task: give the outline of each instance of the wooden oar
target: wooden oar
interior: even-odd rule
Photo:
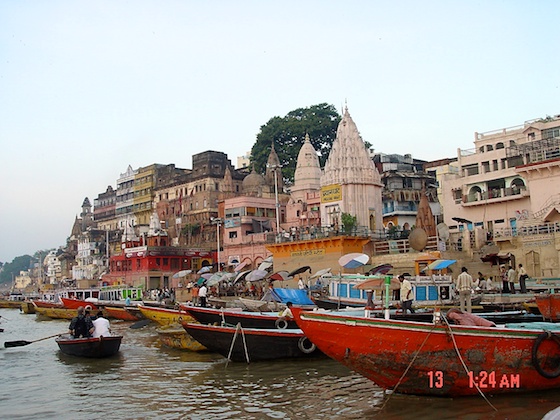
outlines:
[[[24,346],[40,341],[59,336],[63,334],[59,333],[60,334],[57,334],[46,337],[31,341],[22,340],[12,341],[5,342],[4,345],[5,348],[13,347]]]

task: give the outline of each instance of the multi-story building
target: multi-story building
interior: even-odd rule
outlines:
[[[558,132],[560,128],[560,116],[527,121],[522,125],[484,133],[475,133],[474,149],[466,150],[458,150],[458,174],[448,173],[442,177],[443,188],[440,199],[444,209],[444,219],[452,233],[467,230],[471,232],[470,237],[466,241],[459,235],[463,240],[463,246],[477,248],[493,237],[495,233],[508,229],[516,229],[519,224],[523,224],[532,219],[534,214],[549,206],[556,190],[547,180],[557,164],[556,160],[560,155]],[[545,182],[533,182],[536,190],[532,192],[528,185],[530,174],[541,174],[537,177]]]
[[[406,237],[415,223],[419,204],[422,194],[427,194],[432,214],[437,216],[441,213],[436,193],[436,178],[431,174],[425,172],[423,167],[426,162],[412,158],[409,154],[403,156],[394,154],[376,154],[373,159],[380,174],[383,187],[382,201],[383,205],[383,225],[393,236]]]
[[[218,203],[226,198],[241,194],[243,180],[247,172],[235,170],[225,153],[214,151],[206,151],[192,156],[192,170],[184,170],[184,175],[166,183],[158,182],[156,186],[154,205],[160,219],[167,230],[172,244],[206,248],[216,243],[216,231],[212,227],[212,219],[218,217]]]
[[[99,193],[97,198],[94,201],[94,205],[93,216],[98,228],[102,230],[112,231],[117,230],[116,205],[117,194],[113,187],[109,185],[104,193]]]

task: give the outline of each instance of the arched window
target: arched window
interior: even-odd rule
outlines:
[[[476,186],[473,186],[470,190],[469,192],[468,199],[469,202],[474,201],[478,201],[480,197],[481,192],[482,192],[480,187]]]
[[[496,150],[501,149],[505,148],[504,147],[504,144],[502,142],[498,142],[496,145]]]

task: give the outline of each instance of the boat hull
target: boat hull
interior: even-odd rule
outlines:
[[[186,331],[195,339],[202,344],[209,350],[220,354],[233,361],[249,362],[256,361],[277,359],[311,357],[321,355],[316,346],[307,339],[300,329],[285,330],[273,329],[254,329],[218,326],[189,323],[181,323]],[[235,335],[235,341],[233,347],[231,346]],[[248,355],[248,361],[245,352],[246,347]],[[243,336],[245,337],[245,347]]]
[[[138,305],[138,308],[144,317],[148,319],[152,320],[161,325],[167,325],[175,323],[180,324],[183,322],[192,322],[195,320],[187,312],[180,310],[157,307]]]
[[[126,321],[137,321],[143,318],[139,310],[136,308],[119,307],[105,306],[103,311],[107,313],[107,316],[111,318],[118,319]]]
[[[78,309],[79,307],[83,307],[90,306],[92,310],[98,310],[98,306],[93,303],[83,300],[71,298],[59,297],[62,302],[62,303],[65,308],[74,309]]]
[[[560,294],[544,294],[540,295],[535,296],[537,306],[544,319],[556,322],[560,321]]]
[[[22,301],[21,304],[20,308],[23,313],[28,314],[34,314],[36,313],[35,308],[35,306],[32,301]]]
[[[110,357],[118,352],[121,344],[122,336],[108,336],[110,337],[88,338],[84,339],[62,338],[55,339],[61,352],[68,355],[91,358],[99,358]]]
[[[277,328],[282,329],[286,328],[293,329],[298,328],[294,320],[279,321],[279,316],[277,312],[270,312],[266,313],[225,310],[210,308],[197,307],[181,305],[181,308],[190,314],[194,319],[202,324],[216,324],[218,325],[223,323],[233,325],[240,323],[243,328],[267,328],[272,329]]]
[[[206,351],[207,348],[190,336],[180,324],[171,324],[166,326],[162,326],[157,329],[158,336],[162,344],[168,347],[182,350],[198,352],[199,351]]]
[[[295,308],[293,312],[299,325],[306,335],[327,355],[373,381],[381,387],[402,393],[420,395],[455,396],[474,395],[478,393],[477,385],[484,392],[495,394],[540,390],[560,387],[560,337],[553,335],[551,340],[540,330],[482,327],[437,325],[426,323],[401,321],[305,312]],[[542,375],[558,375],[552,379]],[[461,358],[467,366],[467,371],[462,365]],[[536,365],[540,367],[542,373],[538,371]]]
[[[77,309],[72,309],[57,307],[35,307],[36,314],[48,317],[54,319],[68,319],[70,320],[77,316]]]

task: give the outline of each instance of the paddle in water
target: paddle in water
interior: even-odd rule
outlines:
[[[31,341],[22,340],[10,341],[4,343],[4,347],[6,348],[24,346],[40,341],[59,336],[65,333],[59,334],[61,333],[57,334],[46,337]]]

